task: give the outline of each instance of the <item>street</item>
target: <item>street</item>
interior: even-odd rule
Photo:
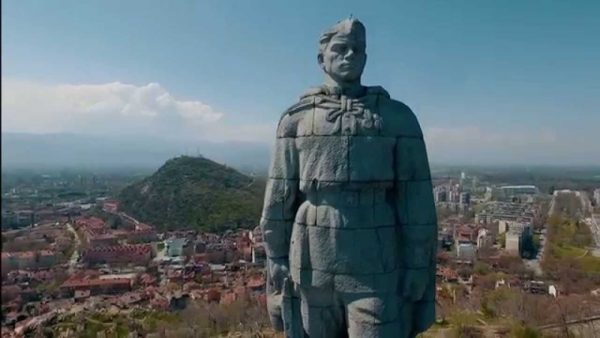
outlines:
[[[589,225],[595,244],[590,248],[590,252],[593,256],[600,257],[600,214],[594,214],[592,205],[590,200],[588,196],[585,192],[581,192],[580,195],[583,211],[584,215],[585,223]],[[590,215],[590,217],[585,217],[585,216]]]
[[[595,246],[596,247],[591,250],[592,255],[597,256],[595,257],[600,257],[600,214],[592,214],[590,227],[595,241]]]
[[[530,260],[528,259],[523,259],[525,266],[529,269],[533,271],[536,276],[543,276],[543,271],[541,265],[541,261],[543,260],[547,233],[548,225],[545,223],[540,238],[538,252],[536,258]],[[556,195],[554,195],[551,201],[548,213],[548,218],[551,217],[554,212],[555,207]]]
[[[79,258],[79,250],[81,243],[79,236],[79,235],[73,227],[71,223],[67,223],[67,230],[72,233],[73,233],[75,240],[75,248],[69,260],[69,266],[68,270],[69,274],[73,274],[75,270],[75,268]]]

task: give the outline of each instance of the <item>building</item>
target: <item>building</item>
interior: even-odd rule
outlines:
[[[83,226],[81,231],[83,235],[84,239],[91,247],[104,246],[112,246],[118,244],[118,240],[116,236],[108,231],[109,230],[105,228],[91,227]]]
[[[2,225],[5,227],[20,227],[32,225],[38,222],[39,218],[37,214],[32,210],[24,210],[10,211],[4,210],[2,213]]]
[[[119,204],[117,201],[111,201],[107,200],[103,202],[103,211],[110,213],[116,214],[118,212],[118,208]]]
[[[476,247],[474,244],[465,242],[459,242],[456,249],[457,251],[457,259],[461,261],[469,263],[473,263],[475,261],[476,257]]]
[[[448,202],[453,203],[459,203],[460,199],[460,193],[456,190],[450,190],[448,193]]]
[[[434,195],[435,203],[444,203],[448,201],[448,194],[445,188],[446,187],[441,186],[434,188]]]
[[[512,221],[514,222],[508,222],[508,229],[509,231],[513,231],[520,234],[524,232],[523,231],[527,228],[532,226],[531,225],[527,223],[520,222],[516,222]]]
[[[516,197],[527,196],[534,196],[539,194],[539,191],[537,187],[533,185],[508,185],[506,186],[496,187],[491,189],[491,198],[500,201],[508,201]]]
[[[105,223],[102,219],[95,217],[90,217],[88,218],[79,218],[75,220],[75,224],[77,228],[98,229],[104,229],[105,227]]]
[[[438,249],[442,249],[447,251],[451,250],[454,244],[454,239],[452,234],[447,232],[438,232]]]
[[[506,232],[508,229],[508,221],[504,220],[499,220],[498,223],[498,234],[502,234]]]
[[[527,281],[525,282],[523,287],[525,291],[536,294],[547,294],[548,292],[548,287],[545,282],[532,280],[533,281]]]
[[[158,240],[158,236],[156,232],[153,228],[148,228],[150,229],[144,229],[136,230],[128,232],[126,236],[128,241],[128,243],[145,243],[154,242]]]
[[[12,271],[12,270],[35,269],[49,268],[56,264],[56,253],[51,250],[40,250],[38,251],[10,252],[2,252],[1,257],[1,267],[3,272]]]
[[[122,245],[102,247],[96,247],[85,250],[83,254],[83,258],[87,263],[92,264],[131,263],[139,265],[146,265],[152,258],[152,247],[148,244],[134,244],[132,245]]]
[[[453,238],[455,238],[456,244],[457,246],[459,242],[463,242],[476,243],[478,231],[479,229],[480,228],[467,225],[462,225],[458,227],[455,227],[453,234]]]
[[[171,238],[166,241],[167,255],[171,257],[187,256],[192,254],[193,248],[190,241],[186,238]]]
[[[251,263],[252,259],[253,244],[252,242],[251,237],[252,231],[247,231],[240,236],[236,238],[236,247],[240,258]]]
[[[505,242],[505,251],[511,255],[518,256],[520,255],[520,251],[521,233],[514,231],[510,230],[506,233]]]
[[[463,192],[459,195],[461,207],[462,206],[464,207],[468,207],[470,205],[471,197],[469,192]]]
[[[252,263],[264,263],[266,260],[266,252],[264,248],[262,231],[259,225],[249,234],[252,242]]]
[[[131,291],[132,287],[132,280],[129,278],[112,278],[108,279],[96,278],[83,278],[73,277],[63,283],[60,288],[62,293],[68,295],[73,295],[77,292],[89,292],[90,295],[105,294],[113,294]]]
[[[266,260],[266,252],[264,248],[265,247],[261,245],[259,246],[255,246],[253,247],[252,256],[252,263],[259,264],[264,263]]]
[[[484,208],[475,215],[475,222],[477,223],[488,224],[503,221],[511,222],[532,223],[535,217],[539,215],[540,211],[539,207],[534,206],[532,203],[520,203],[498,202],[491,202],[486,204]]]
[[[459,279],[458,273],[454,270],[448,267],[440,266],[438,264],[436,271],[436,279],[439,281],[449,283],[457,283]]]
[[[486,246],[488,243],[488,230],[484,228],[479,228],[477,234],[477,240],[476,238],[477,248],[479,249]]]
[[[519,256],[526,258],[533,258],[537,254],[535,246],[533,243],[533,234],[532,225],[530,224],[519,222],[507,222],[508,228],[505,239],[505,248],[506,252],[512,255]]]

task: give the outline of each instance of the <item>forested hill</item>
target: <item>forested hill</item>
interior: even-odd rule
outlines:
[[[154,225],[160,229],[170,229],[193,228],[210,231],[217,231],[240,227],[252,227],[257,225],[259,221],[264,191],[264,180],[246,176],[233,169],[202,157],[181,156],[169,160],[152,175],[123,189],[118,198],[121,202],[120,208],[142,221]]]

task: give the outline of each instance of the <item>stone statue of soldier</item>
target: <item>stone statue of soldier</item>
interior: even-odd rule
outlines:
[[[311,89],[283,114],[278,126],[275,147],[270,168],[261,223],[267,257],[267,284],[268,310],[275,328],[286,332],[286,337],[412,337],[428,328],[435,320],[435,287],[437,224],[428,159],[420,126],[411,109],[401,102],[393,100],[383,88],[362,86],[361,77],[366,61],[366,34],[364,25],[354,17],[339,22],[321,36],[318,61],[326,76],[322,86]]]

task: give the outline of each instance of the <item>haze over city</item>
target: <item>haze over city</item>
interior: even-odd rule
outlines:
[[[600,96],[600,46],[595,41],[600,33],[599,2],[551,3],[514,1],[480,4],[452,4],[444,2],[385,4],[333,1],[325,8],[318,2],[290,4],[275,1],[245,2],[208,1],[204,2],[119,1],[79,2],[63,6],[53,2],[9,1],[2,2],[2,114],[3,166],[36,166],[35,157],[61,158],[61,164],[81,164],[82,154],[97,150],[101,138],[105,163],[118,163],[120,158],[129,159],[130,164],[157,166],[170,157],[183,153],[216,155],[220,161],[256,167],[267,160],[279,116],[303,91],[321,82],[321,73],[316,61],[317,41],[321,28],[353,13],[367,25],[368,59],[363,83],[381,85],[415,111],[423,127],[431,162],[440,164],[599,165],[600,161],[598,135]],[[240,155],[249,151],[257,155],[240,161]],[[40,150],[41,146],[55,142],[58,146]],[[23,149],[40,156],[23,157]]]

